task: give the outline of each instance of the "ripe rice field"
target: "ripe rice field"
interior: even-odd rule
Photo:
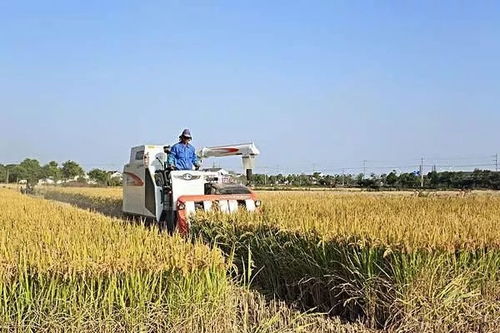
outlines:
[[[361,325],[346,325],[337,320],[326,320],[320,317],[291,310],[279,301],[267,301],[261,296],[244,287],[237,287],[227,272],[232,268],[230,263],[219,251],[194,240],[188,241],[178,236],[169,236],[156,230],[48,200],[24,196],[9,189],[0,189],[0,331],[59,332],[171,332],[330,332],[360,333],[369,331]]]
[[[202,244],[191,244],[178,237],[161,237],[157,232],[122,223],[104,216],[38,199],[27,198],[8,190],[0,190],[0,219],[2,227],[0,231],[0,327],[10,330],[60,330],[72,327],[76,330],[96,330],[118,328],[116,323],[123,323],[122,329],[141,328],[148,317],[155,320],[158,326],[167,329],[179,321],[186,321],[188,325],[197,325],[185,311],[221,311],[218,305],[228,287],[225,277],[226,265],[219,251],[207,247]],[[168,316],[163,312],[163,308],[169,308]]]
[[[247,249],[251,249],[255,269],[260,270],[254,279],[260,286],[286,299],[298,301],[305,308],[313,307],[352,320],[361,320],[371,327],[397,327],[415,331],[477,331],[498,330],[500,310],[500,196],[488,196],[429,198],[402,196],[382,196],[359,195],[341,196],[333,194],[303,193],[267,193],[261,196],[265,204],[261,215],[242,214],[238,215],[207,214],[199,217],[194,226],[208,240],[215,239],[219,247],[226,250],[235,246],[243,259]]]
[[[226,215],[215,212],[198,214],[192,223],[192,236],[208,245],[188,241],[184,246],[200,247],[213,257],[214,266],[203,264],[201,270],[213,272],[217,279],[236,279],[265,295],[286,302],[296,309],[328,313],[330,317],[364,324],[367,328],[395,332],[498,332],[500,324],[500,196],[495,194],[458,196],[454,193],[442,196],[378,195],[363,193],[285,192],[260,192],[263,208],[258,214],[241,213]],[[66,202],[112,216],[118,216],[121,205],[121,189],[69,188],[58,188],[46,191],[45,198]],[[230,288],[230,282],[220,282],[212,299],[223,299]],[[129,226],[133,232],[153,233],[153,240],[158,233],[138,226]],[[184,242],[177,236],[168,241],[161,238],[160,242]],[[340,331],[339,326],[331,330],[322,328],[318,331]],[[291,332],[300,330],[292,325],[287,327]],[[188,272],[196,275],[199,270],[191,268]],[[70,242],[65,249],[69,252],[72,247]],[[43,220],[56,220],[46,215]],[[82,263],[70,262],[67,267]],[[221,277],[221,271],[226,270],[227,274]],[[38,199],[35,206],[45,201]],[[93,276],[90,269],[86,274]]]
[[[384,196],[361,194],[345,194],[313,192],[260,192],[259,197],[264,201],[263,214],[215,215],[216,219],[235,221],[240,225],[249,225],[258,226],[267,225],[292,232],[315,233],[324,240],[337,240],[343,242],[355,242],[372,245],[379,245],[406,251],[425,248],[453,251],[461,249],[474,249],[490,247],[500,248],[500,195],[480,195],[465,197],[444,197]],[[49,197],[82,204],[86,203],[88,207],[100,211],[119,214],[121,207],[121,188],[59,188],[50,192]]]

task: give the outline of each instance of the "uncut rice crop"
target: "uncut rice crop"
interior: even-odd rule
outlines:
[[[313,232],[323,239],[356,240],[362,243],[382,244],[392,248],[411,250],[415,248],[446,249],[453,251],[457,249],[487,247],[500,248],[500,195],[473,195],[466,197],[449,196],[429,197],[417,197],[405,195],[387,195],[327,193],[311,192],[258,192],[264,206],[259,214],[222,215],[213,217],[220,220],[228,218],[241,224],[268,225],[293,232],[308,233]],[[47,197],[106,212],[106,210],[121,211],[122,188],[56,188],[47,192]]]
[[[357,241],[361,244],[383,245],[408,251],[423,248],[432,250],[441,249],[453,251],[459,249],[500,248],[500,196],[436,197],[387,196],[383,197],[363,194],[351,195],[311,192],[258,193],[263,202],[262,212],[258,214],[223,215],[217,216],[218,221],[226,218],[240,224],[267,225],[289,231],[307,234],[313,232],[325,240]]]
[[[259,196],[264,205],[258,214],[241,213],[228,215],[215,212],[198,214],[192,224],[192,232],[229,254],[233,254],[240,274],[264,291],[308,309],[314,309],[336,315],[348,320],[361,320],[370,327],[409,332],[496,332],[500,324],[500,195],[464,195],[452,192],[437,196],[385,195],[306,192],[260,192]],[[120,206],[120,188],[107,191],[81,192],[79,200],[85,202],[92,198],[103,200],[113,197]]]
[[[251,265],[256,273],[252,280],[265,290],[301,304],[306,308],[315,308],[353,320],[362,320],[371,327],[414,331],[445,332],[495,331],[500,323],[500,200],[499,196],[439,197],[377,196],[361,194],[345,195],[326,193],[278,193],[259,194],[264,204],[259,214],[241,213],[228,215],[215,212],[198,214],[193,224],[193,232],[200,234],[227,252],[234,251],[238,265],[242,270]]]
[[[10,331],[102,331],[116,332],[145,331],[208,332],[330,332],[365,333],[370,331],[358,324],[350,325],[334,320],[297,312],[279,300],[269,302],[257,293],[233,285],[225,275],[227,266],[218,252],[200,244],[192,244],[183,239],[158,234],[156,231],[130,225],[121,221],[82,211],[69,206],[23,196],[11,191],[0,190],[0,329]]]
[[[124,330],[149,330],[150,326],[167,328],[181,322],[186,327],[195,330],[211,325],[209,318],[217,318],[215,311],[221,310],[227,288],[226,266],[219,252],[200,244],[192,244],[178,237],[169,237],[156,231],[131,225],[118,220],[40,199],[28,198],[10,190],[0,189],[0,328],[16,330],[28,330],[89,329],[104,330],[108,324],[113,328],[120,327]]]

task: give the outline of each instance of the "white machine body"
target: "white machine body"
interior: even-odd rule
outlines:
[[[142,145],[131,148],[130,161],[124,166],[123,175],[123,210],[125,214],[144,217],[159,221],[166,204],[168,205],[167,194],[162,192],[162,186],[156,182],[155,177],[156,172],[164,168],[167,155],[164,151],[164,145]],[[222,194],[214,195],[207,192],[207,184],[215,186],[231,182],[230,176],[224,175],[218,172],[208,171],[182,170],[175,170],[170,172],[171,184],[172,207],[167,207],[168,210],[176,211],[180,207],[188,214],[193,213],[196,208],[207,210],[211,209],[215,201],[221,211],[232,212],[242,206],[242,201],[247,210],[254,211],[260,202],[256,202],[254,193],[247,189],[247,194]],[[203,148],[198,151],[199,158],[217,157],[237,155],[241,155],[246,169],[252,169],[254,156],[260,154],[254,144],[235,145]],[[184,198],[181,205],[179,205],[179,198]]]

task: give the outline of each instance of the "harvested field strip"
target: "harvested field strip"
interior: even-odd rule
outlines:
[[[44,198],[64,202],[77,206],[80,208],[99,212],[105,215],[115,217],[122,217],[122,193],[121,189],[113,188],[50,188],[43,191]]]

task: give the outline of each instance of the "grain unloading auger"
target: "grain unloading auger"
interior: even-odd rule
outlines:
[[[198,170],[167,170],[166,163],[170,146],[156,145],[142,145],[131,148],[130,161],[124,166],[123,195],[123,211],[124,215],[140,217],[150,221],[157,222],[161,228],[166,228],[170,232],[177,230],[184,235],[188,232],[190,224],[189,218],[197,209],[208,210],[215,209],[229,213],[242,209],[254,211],[260,206],[260,202],[248,187],[234,182],[232,177],[220,171]],[[198,150],[197,155],[202,159],[212,157],[241,156],[248,184],[251,180],[256,157],[260,152],[253,143],[208,147]]]

